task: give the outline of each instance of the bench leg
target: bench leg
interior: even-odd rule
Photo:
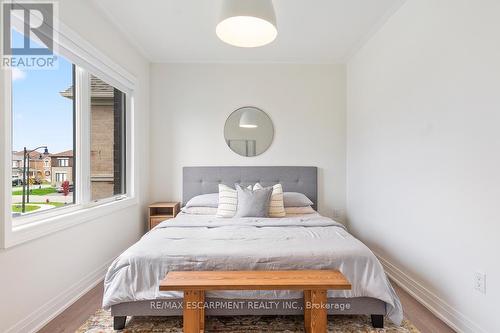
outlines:
[[[326,306],[327,302],[327,290],[304,290],[304,315],[305,331],[308,333],[327,333],[327,310]]]
[[[200,296],[200,301],[202,305],[199,311],[200,328],[200,332],[204,332],[205,328],[205,293],[204,291],[200,291],[201,295]]]
[[[113,319],[113,329],[116,330],[123,330],[125,327],[125,325],[127,317],[125,316],[114,316]]]
[[[205,322],[204,313],[205,313],[204,306],[204,299],[205,299],[203,290],[192,290],[188,291],[184,291],[183,312],[183,333],[203,333],[204,331]]]
[[[384,316],[382,315],[371,315],[371,320],[373,328],[384,328]]]

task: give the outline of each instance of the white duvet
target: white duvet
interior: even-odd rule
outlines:
[[[108,310],[112,305],[125,302],[163,298],[181,298],[182,292],[160,292],[158,285],[168,271],[173,270],[248,270],[339,269],[350,281],[353,288],[349,291],[328,291],[328,297],[372,297],[386,302],[389,317],[395,324],[400,324],[403,316],[401,304],[376,257],[365,245],[348,233],[342,225],[318,214],[310,214],[293,217],[277,218],[216,218],[216,216],[180,214],[174,219],[163,222],[145,235],[137,242],[115,259],[106,274],[103,307]],[[207,293],[207,297],[258,299],[296,299],[302,297],[302,293],[295,291],[217,291]]]

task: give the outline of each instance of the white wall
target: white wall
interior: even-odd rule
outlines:
[[[150,172],[152,197],[156,200],[180,200],[182,196],[182,166],[223,165],[299,165],[319,167],[319,209],[324,215],[332,216],[334,209],[344,209],[345,201],[345,67],[341,65],[246,64],[152,64],[151,69],[151,130],[150,134],[151,156]],[[268,151],[257,157],[243,157],[236,154],[227,147],[223,134],[225,119],[237,108],[249,105],[259,107],[269,115],[275,126],[275,138]]]
[[[147,163],[140,162],[138,171],[140,188],[138,192],[140,204],[126,209],[118,213],[100,218],[15,247],[0,251],[0,332],[28,332],[42,324],[62,306],[101,278],[110,260],[138,239],[145,229],[144,205],[148,200],[148,180]],[[138,88],[136,92],[136,125],[138,134],[135,142],[137,157],[140,161],[148,161],[148,145],[147,134],[149,103],[148,87],[149,83],[149,64],[125,40],[119,32],[86,1],[80,0],[59,0],[61,21],[138,78]],[[0,81],[0,90],[4,83]]]
[[[485,0],[409,0],[348,63],[347,168],[347,208],[350,228],[357,236],[389,262],[403,283],[460,329],[469,332],[500,332],[498,305],[500,297],[499,225],[500,184],[500,2]],[[476,270],[487,273],[486,295],[473,290],[473,275]]]

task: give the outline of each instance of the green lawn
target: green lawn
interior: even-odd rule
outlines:
[[[50,203],[44,202],[31,202],[28,204],[32,204],[36,205],[39,204],[44,204],[51,205],[55,207],[60,207],[65,206],[65,204],[60,202],[48,202]]]
[[[22,211],[22,205],[18,204],[14,204],[13,206],[12,204],[12,212],[19,213],[23,212]],[[29,212],[34,211],[40,208],[40,206],[33,205],[29,204],[31,205],[26,205],[25,208],[26,212]]]
[[[50,203],[42,202],[30,202],[25,205],[26,212],[31,212],[39,209],[40,208],[39,204],[44,204],[54,206],[55,208],[65,206],[65,204],[64,203],[56,202],[48,202]],[[21,213],[22,211],[22,205],[19,203],[17,203],[12,205],[12,212],[17,213]]]
[[[40,189],[35,187],[38,186],[34,184],[35,188],[31,187],[30,186],[31,193],[30,191],[30,195],[45,195],[55,193],[57,192],[56,188],[53,187],[43,188]],[[19,191],[14,191],[13,190],[12,195],[22,195],[22,190],[17,190]]]

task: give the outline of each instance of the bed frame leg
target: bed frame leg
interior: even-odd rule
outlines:
[[[373,328],[384,328],[384,316],[382,315],[371,315],[371,320]]]
[[[114,316],[113,319],[113,326],[114,330],[123,330],[125,327],[125,325],[127,317],[125,316]]]

